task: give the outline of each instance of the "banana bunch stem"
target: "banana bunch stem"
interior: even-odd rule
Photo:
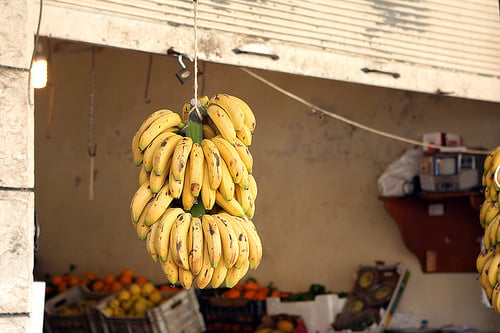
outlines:
[[[192,142],[200,144],[203,138],[202,131],[202,120],[204,109],[200,102],[197,99],[196,101],[192,100],[191,103],[191,110],[189,113],[187,125],[186,130],[186,136],[190,137],[194,141]],[[202,217],[205,213],[205,208],[201,200],[197,200],[194,204],[190,211],[193,217]],[[199,104],[197,106],[193,105],[193,101],[194,102]]]

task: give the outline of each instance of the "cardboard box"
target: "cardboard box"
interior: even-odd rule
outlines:
[[[301,316],[304,321],[307,331],[314,333],[324,333],[331,332],[331,325],[333,322],[337,313],[341,311],[344,305],[345,298],[341,298],[336,294],[326,294],[322,295],[317,295],[313,301],[282,302],[278,297],[267,298],[266,301],[267,314],[272,315],[285,314]]]
[[[462,144],[462,140],[459,134],[440,132],[433,132],[431,133],[424,133],[422,136],[422,142],[426,144],[431,144],[440,146],[453,147],[460,147]],[[435,153],[441,151],[440,149],[423,146],[423,151],[427,153]]]

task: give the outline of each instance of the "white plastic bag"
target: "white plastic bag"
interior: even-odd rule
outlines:
[[[400,157],[389,165],[382,175],[378,179],[378,188],[381,196],[394,197],[404,196],[412,193],[414,189],[413,178],[419,174],[419,166],[420,160],[423,155],[422,149],[413,148],[408,150]]]

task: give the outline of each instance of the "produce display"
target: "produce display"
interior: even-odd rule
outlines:
[[[196,101],[185,103],[181,115],[171,110],[161,109],[151,114],[139,127],[132,139],[132,150],[135,164],[140,167],[139,176],[139,186],[132,198],[130,207],[132,222],[139,239],[145,241],[147,251],[152,260],[159,263],[170,284],[179,284],[188,290],[195,281],[199,289],[209,286],[216,289],[220,286],[233,287],[244,277],[248,270],[257,268],[262,258],[262,243],[252,219],[255,212],[255,202],[257,195],[257,186],[253,173],[253,159],[249,149],[256,124],[255,117],[250,107],[242,99],[226,94],[217,94],[210,98],[205,96]]]
[[[484,234],[483,239],[484,247],[479,254],[476,261],[476,267],[479,274],[479,280],[480,284],[484,290],[491,305],[496,312],[500,314],[500,213],[499,195],[500,187],[500,146],[491,150],[484,160],[484,171],[482,177],[482,185],[484,189],[485,200],[481,206],[479,216],[480,223],[484,230]]]

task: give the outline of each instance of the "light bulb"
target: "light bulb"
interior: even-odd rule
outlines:
[[[37,54],[34,61],[31,74],[32,84],[33,88],[40,89],[45,87],[47,83],[47,60],[45,56],[38,54]]]

